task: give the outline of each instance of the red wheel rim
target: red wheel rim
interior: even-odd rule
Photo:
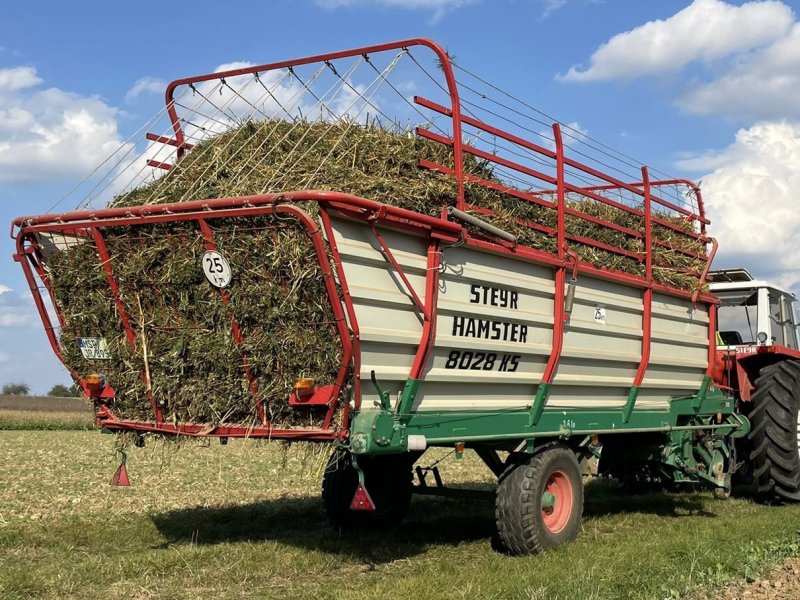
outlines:
[[[542,519],[545,526],[552,534],[560,533],[566,526],[572,513],[574,500],[573,486],[566,472],[560,468],[551,473],[543,491]],[[548,493],[552,498],[552,504],[549,500]]]

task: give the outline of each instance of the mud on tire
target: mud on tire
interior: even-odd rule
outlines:
[[[753,468],[753,477],[757,487],[757,495],[761,501],[800,501],[800,461],[798,411],[800,404],[800,364],[796,361],[783,361],[763,368],[755,382],[756,390],[752,397],[753,409],[749,415],[752,427],[749,437],[751,448],[750,458]]]

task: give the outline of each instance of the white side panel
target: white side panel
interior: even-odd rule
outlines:
[[[436,341],[415,406],[416,410],[530,408],[551,350],[553,329],[554,269],[468,247],[445,248],[439,290]],[[548,407],[622,408],[626,400],[641,357],[643,299],[641,290],[579,274],[572,317],[565,334],[562,356],[548,402]],[[379,399],[370,381],[370,372],[374,370],[381,385],[397,399],[410,372],[422,334],[422,318],[402,282],[384,256],[370,228],[360,223],[334,218],[334,231],[360,328],[362,393],[365,404]],[[636,406],[643,408],[666,407],[670,397],[694,393],[699,389],[707,366],[707,311],[703,305],[693,310],[690,302],[654,293],[651,362]],[[420,299],[425,302],[426,241],[407,233],[381,228],[382,234]]]

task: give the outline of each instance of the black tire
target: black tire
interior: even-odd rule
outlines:
[[[757,487],[757,497],[763,501],[800,501],[800,433],[798,429],[798,409],[800,405],[800,363],[786,360],[763,368],[755,382],[756,390],[752,397],[753,408],[749,415],[752,427],[749,437],[751,445],[750,459],[753,469],[753,478]]]
[[[495,512],[498,537],[507,553],[518,555],[535,554],[571,541],[576,537],[580,528],[583,509],[583,484],[577,459],[574,452],[563,444],[549,446],[534,454],[515,458],[505,469],[498,481]],[[550,512],[543,505],[543,495],[546,490],[555,491],[556,501]]]
[[[352,456],[348,450],[339,448],[333,452],[328,462],[322,484],[322,498],[329,521],[335,530],[365,529],[370,530],[392,530],[398,526],[407,513],[412,493],[412,465],[415,457],[407,454],[402,455],[366,456],[358,458],[359,467],[363,470],[365,478],[365,486],[376,507],[376,511],[356,511],[349,509],[358,484],[358,477],[352,463]]]

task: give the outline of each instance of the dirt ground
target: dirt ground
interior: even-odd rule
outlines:
[[[718,596],[716,600],[800,600],[800,559],[790,559],[774,568],[767,578],[757,579],[751,583],[743,583],[730,587]]]

